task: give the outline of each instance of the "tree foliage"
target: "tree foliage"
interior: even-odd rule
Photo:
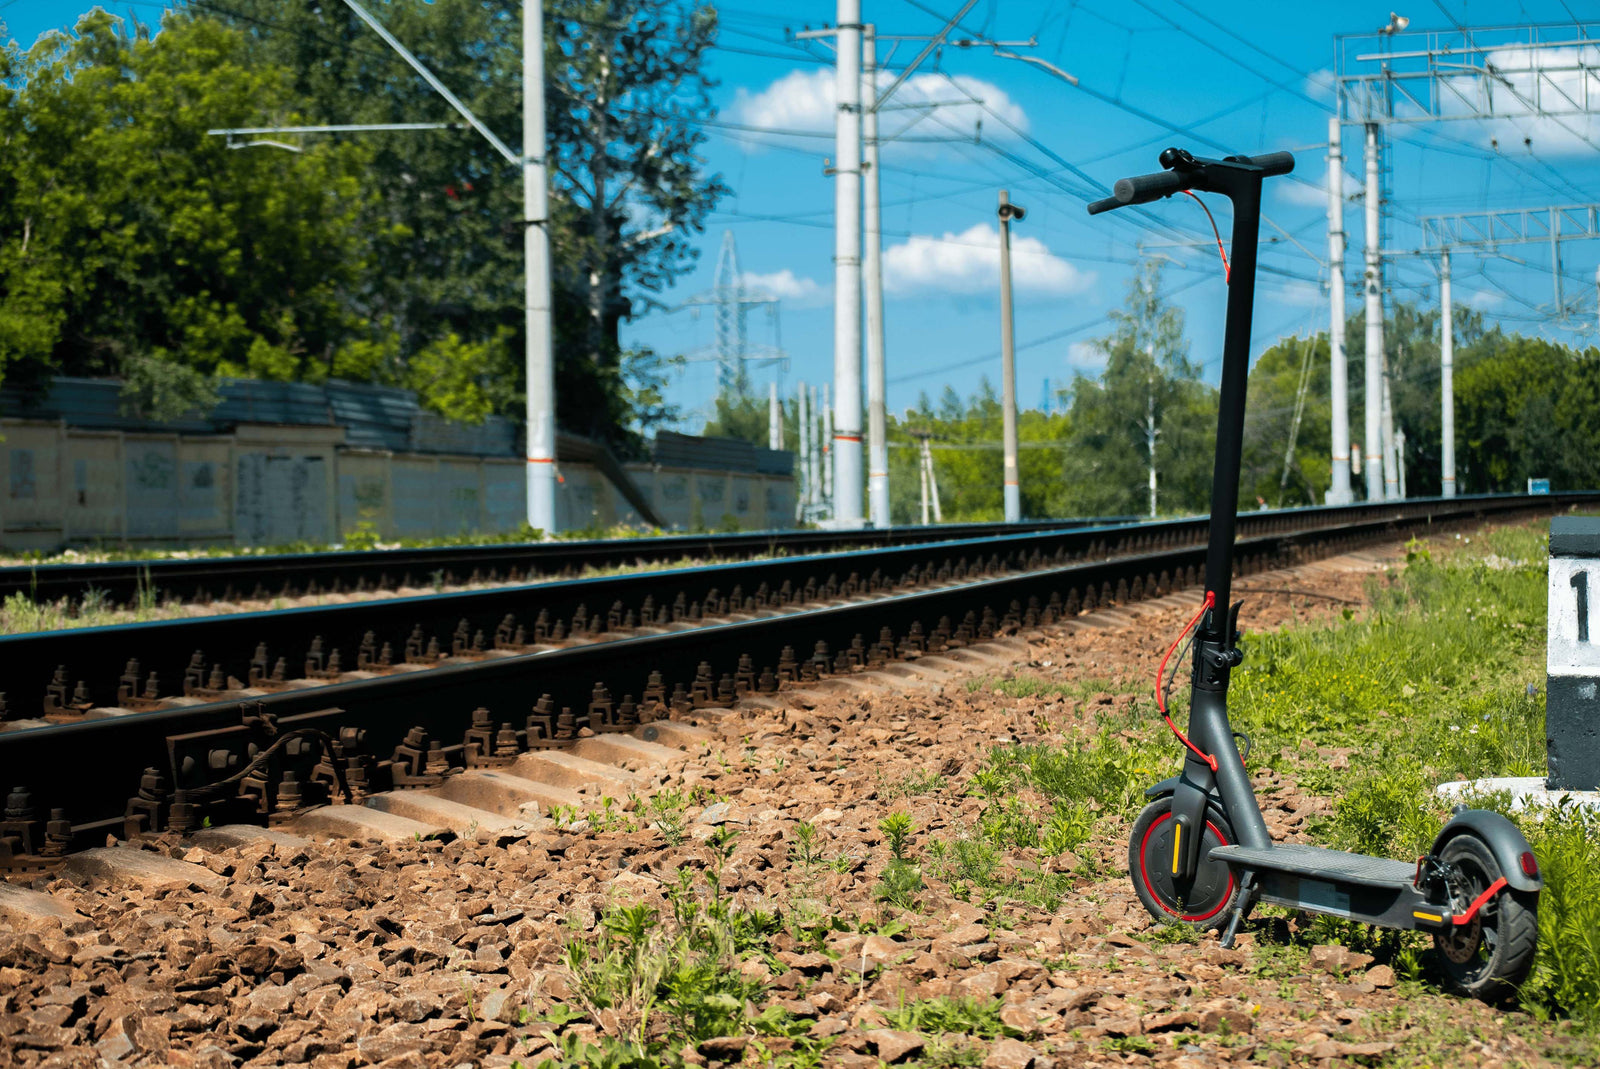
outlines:
[[[1217,400],[1216,389],[1200,380],[1183,337],[1182,315],[1160,299],[1159,275],[1148,266],[1134,280],[1111,335],[1097,343],[1107,362],[1099,376],[1080,375],[1064,395],[1066,413],[1019,412],[1019,458],[1024,515],[1036,518],[1147,513],[1148,456],[1145,419],[1154,411],[1157,429],[1158,512],[1165,515],[1202,513],[1209,505]],[[1468,308],[1455,309],[1455,403],[1458,487],[1462,494],[1521,490],[1530,477],[1550,478],[1556,490],[1600,487],[1600,353],[1502,333]],[[1239,509],[1321,504],[1331,481],[1331,410],[1328,336],[1282,338],[1262,352],[1250,372]],[[892,517],[895,523],[917,522],[920,511],[916,431],[928,431],[946,520],[996,520],[1002,515],[1000,402],[986,380],[969,399],[946,387],[936,403],[924,393],[917,406],[890,420]],[[1414,497],[1440,493],[1439,312],[1402,303],[1391,310],[1385,333],[1395,424],[1404,434],[1407,490]],[[1365,325],[1358,314],[1346,324],[1352,439],[1362,438],[1365,391],[1361,345]],[[1358,500],[1365,480],[1354,479]]]
[[[0,371],[14,382],[59,373],[124,376],[138,404],[170,406],[201,399],[216,374],[313,381],[333,376],[412,387],[436,411],[459,418],[520,413],[524,388],[521,166],[508,162],[343,4],[228,0],[168,12],[157,35],[97,11],[27,52],[8,47],[0,101]],[[669,7],[658,0],[546,0],[547,146],[550,163],[558,421],[568,428],[626,445],[640,403],[646,423],[662,415],[654,354],[622,354],[616,322],[690,266],[705,215],[725,188],[699,155],[710,85],[701,68],[717,26],[710,6]],[[521,124],[521,4],[458,0],[391,0],[368,6],[487,125],[515,147]],[[301,149],[231,148],[213,127],[457,122],[450,130],[273,137]]]
[[[282,71],[253,64],[243,36],[211,20],[172,19],[160,35],[129,34],[99,9],[82,20],[75,35],[48,35],[25,54],[12,47],[0,118],[5,149],[0,176],[0,370],[22,385],[53,373],[127,376],[144,403],[166,413],[204,396],[206,378],[220,372],[287,378],[329,374],[357,320],[350,303],[366,265],[356,225],[369,199],[359,177],[368,162],[361,146],[335,145],[311,154],[233,150],[203,130],[255,121],[265,108],[291,114],[292,93]]]

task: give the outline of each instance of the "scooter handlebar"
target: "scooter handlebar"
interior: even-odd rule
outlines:
[[[1162,156],[1162,163],[1174,169],[1117,180],[1113,187],[1112,196],[1092,203],[1088,207],[1088,214],[1094,215],[1125,206],[1147,203],[1193,188],[1212,189],[1214,184],[1204,176],[1206,167],[1226,167],[1258,171],[1264,178],[1293,172],[1295,161],[1291,152],[1275,152],[1252,157],[1228,157],[1226,161],[1198,160],[1179,150],[1169,148]]]

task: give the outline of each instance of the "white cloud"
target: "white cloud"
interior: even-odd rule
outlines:
[[[1328,68],[1320,68],[1311,72],[1306,78],[1304,84],[1304,90],[1307,95],[1317,99],[1333,100],[1335,93],[1336,79],[1335,72]]]
[[[1467,303],[1470,307],[1480,310],[1489,310],[1499,307],[1505,302],[1504,294],[1491,290],[1481,289],[1473,292],[1468,296]]]
[[[1274,298],[1277,303],[1291,307],[1316,307],[1324,302],[1325,296],[1322,284],[1299,280],[1291,280],[1276,288]]]
[[[820,285],[812,278],[796,276],[791,269],[785,268],[779,271],[765,274],[744,271],[740,276],[740,281],[746,290],[763,292],[779,299],[803,303],[808,303],[816,300],[823,294]]]
[[[946,231],[942,237],[915,235],[884,250],[885,289],[899,293],[926,291],[965,294],[996,294],[999,275],[999,236],[996,227],[979,223],[958,234]],[[1036,237],[1012,235],[1012,278],[1017,291],[1056,294],[1074,293],[1090,286],[1096,278],[1092,272],[1085,272],[1053,253]]]
[[[1096,374],[1104,368],[1108,359],[1108,354],[1094,341],[1080,341],[1071,343],[1068,350],[1067,365],[1069,371],[1091,375]]]
[[[995,138],[1012,136],[995,115],[1024,131],[1029,128],[1026,113],[1004,90],[989,82],[961,74],[948,79],[941,75],[919,74],[908,79],[879,113],[879,134],[886,143],[885,150],[929,152],[935,147],[920,141],[889,141],[901,131],[911,138],[971,137],[980,126]],[[831,134],[835,128],[836,108],[835,79],[832,69],[793,70],[760,91],[739,88],[729,112],[730,121],[765,131]],[[922,105],[936,105],[937,122],[923,121],[929,113]],[[891,75],[879,74],[880,91],[890,85]],[[983,104],[973,103],[968,94]]]

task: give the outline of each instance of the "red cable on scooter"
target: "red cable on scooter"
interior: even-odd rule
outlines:
[[[1158,709],[1162,713],[1169,728],[1175,737],[1179,739],[1186,748],[1206,762],[1214,773],[1218,770],[1218,763],[1214,756],[1204,753],[1177,727],[1167,710],[1162,684],[1165,669],[1171,657],[1185,637],[1197,624],[1204,615],[1215,603],[1215,593],[1208,590],[1201,608],[1179,633],[1158,666],[1155,687],[1155,697]]]
[[[1192,191],[1186,189],[1181,191],[1201,206],[1211,224],[1224,269],[1225,283],[1231,283],[1231,270],[1226,252],[1215,220],[1207,205]]]

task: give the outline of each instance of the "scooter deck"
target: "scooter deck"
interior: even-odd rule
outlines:
[[[1417,871],[1414,863],[1364,856],[1302,844],[1278,844],[1264,849],[1230,845],[1213,848],[1209,856],[1223,861],[1232,868],[1276,872],[1310,879],[1388,889],[1411,888]]]

